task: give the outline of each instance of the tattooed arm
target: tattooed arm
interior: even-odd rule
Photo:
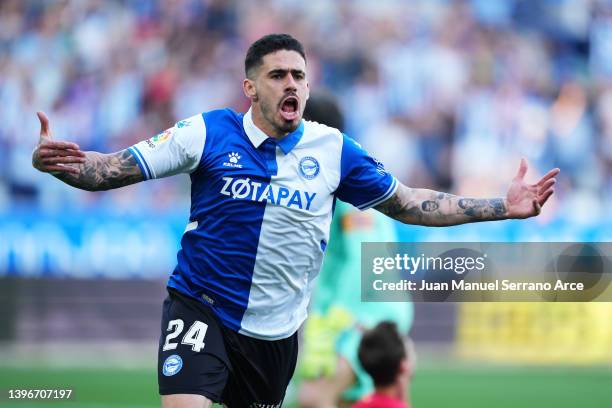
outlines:
[[[527,162],[523,159],[516,176],[512,181],[505,198],[482,199],[466,198],[424,189],[412,189],[400,183],[396,192],[392,197],[374,208],[383,213],[404,223],[431,226],[447,226],[482,221],[500,220],[512,218],[527,218],[539,214],[543,205],[554,192],[553,187],[556,181],[555,176],[559,173],[559,169],[554,169],[550,171],[535,184],[529,185],[523,180],[527,170]]]
[[[375,208],[381,212],[404,223],[431,226],[449,226],[478,221],[499,220],[507,218],[507,211],[505,200],[501,198],[489,199],[474,199],[460,197],[450,194],[423,189],[412,189],[400,184],[395,195]]]
[[[135,159],[127,149],[115,153],[105,154],[94,152],[82,152],[77,144],[52,140],[48,119],[44,113],[40,112],[38,114],[41,124],[40,140],[32,155],[32,162],[34,167],[43,172],[48,172],[60,180],[74,187],[90,191],[98,191],[121,187],[145,180]]]
[[[99,191],[117,188],[143,181],[144,177],[135,159],[129,151],[126,149],[115,153],[105,154],[94,152],[85,152],[85,162],[74,165],[79,171],[78,173],[62,172],[51,172],[52,175],[62,181],[74,187],[90,191]]]

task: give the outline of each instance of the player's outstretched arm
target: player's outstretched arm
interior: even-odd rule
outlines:
[[[535,216],[541,212],[541,208],[554,192],[555,176],[561,171],[557,168],[551,170],[535,184],[527,184],[524,179],[527,169],[527,162],[522,158],[517,174],[511,183],[505,198],[479,199],[462,197],[425,189],[413,189],[400,184],[395,194],[390,199],[375,207],[379,211],[404,223],[429,226],[445,226],[456,225],[473,222],[509,219],[520,219]]]
[[[41,124],[40,139],[32,155],[32,165],[41,172],[47,172],[62,181],[74,187],[90,191],[101,191],[120,187],[143,181],[144,178],[136,160],[127,149],[115,153],[107,154],[96,152],[83,152],[75,143],[53,140],[47,116],[42,112],[37,113]]]

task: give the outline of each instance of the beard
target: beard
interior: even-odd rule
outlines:
[[[294,131],[298,128],[299,121],[295,121],[297,122],[295,123],[292,121],[288,121],[282,120],[282,122],[280,126],[274,126],[280,131],[284,133],[290,133]]]
[[[266,121],[272,125],[276,132],[280,134],[290,133],[294,131],[298,128],[302,115],[298,116],[297,120],[289,121],[284,120],[278,113],[279,108],[278,104],[268,103],[260,100],[261,111],[263,116]]]

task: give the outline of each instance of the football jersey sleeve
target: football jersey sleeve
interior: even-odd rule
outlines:
[[[343,141],[341,157],[341,174],[339,186],[336,192],[336,196],[341,200],[350,203],[359,209],[364,210],[375,206],[385,201],[393,195],[397,188],[397,180],[386,171],[382,163],[372,157],[356,142],[348,136],[343,135]]]
[[[203,152],[206,138],[206,129],[203,115],[199,114],[178,122],[174,126],[151,138],[140,142],[130,147],[130,151],[136,159],[141,170],[146,180],[165,177],[182,173],[190,173],[197,169]]]

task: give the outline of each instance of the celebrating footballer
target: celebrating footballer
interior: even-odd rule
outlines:
[[[32,156],[33,166],[74,187],[92,191],[112,189],[147,180],[185,173],[191,177],[191,212],[177,257],[178,262],[168,281],[168,295],[163,305],[162,329],[158,353],[158,378],[163,407],[204,408],[215,402],[231,407],[280,407],[295,368],[298,351],[297,331],[306,318],[310,296],[326,250],[335,199],[347,202],[361,210],[373,208],[403,223],[431,226],[439,226],[537,216],[552,194],[558,169],[553,169],[533,185],[526,182],[527,164],[523,159],[505,197],[486,199],[468,198],[402,185],[353,140],[334,128],[301,119],[309,96],[306,54],[300,42],[287,34],[272,34],[255,41],[246,53],[243,92],[252,104],[246,114],[224,109],[205,112],[180,121],[161,134],[116,153],[83,152],[75,143],[53,140],[49,120],[42,111],[38,113],[41,124],[40,141]]]

